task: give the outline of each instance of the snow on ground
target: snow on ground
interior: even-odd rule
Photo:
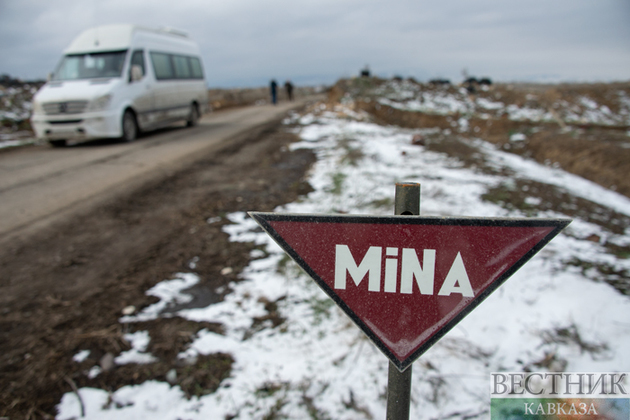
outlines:
[[[180,359],[194,359],[198,354],[230,353],[235,361],[230,375],[215,393],[187,400],[179,387],[156,381],[121,388],[114,393],[92,388],[79,389],[87,419],[253,419],[270,418],[305,419],[385,419],[388,361],[333,303],[245,213],[229,214],[230,225],[224,227],[232,240],[257,243],[250,263],[223,302],[200,308],[182,310],[168,315],[224,324],[224,336],[203,329]],[[630,243],[630,232],[614,237],[602,227],[577,219],[572,224],[433,347],[413,364],[411,418],[489,418],[489,372],[533,370],[601,371],[630,371],[630,300],[604,282],[596,282],[566,262],[576,258],[584,261],[604,262],[617,269],[630,269],[630,262],[610,256],[600,244],[582,239],[593,233],[614,239],[616,243]],[[285,122],[295,124],[302,140],[291,147],[312,149],[319,157],[308,178],[315,191],[297,201],[278,208],[276,212],[392,215],[395,182],[419,182],[422,186],[421,210],[423,215],[476,216],[523,216],[481,199],[487,189],[510,181],[506,178],[465,168],[456,160],[410,143],[412,135],[422,131],[375,125],[349,109],[326,110],[322,108],[306,115],[294,115]],[[508,167],[521,178],[548,183],[630,215],[630,200],[570,174],[497,150],[479,140],[470,139],[494,165]],[[154,318],[171,303],[186,301],[186,289],[199,280],[194,273],[182,273],[148,291],[162,301],[121,322],[138,322]],[[270,322],[251,333],[252,318],[265,315],[264,302],[275,301],[286,322],[274,328]],[[80,418],[81,406],[75,393],[66,393],[58,406],[58,419]],[[145,331],[131,338],[139,362],[147,362]],[[134,354],[120,355],[127,364]],[[529,204],[539,203],[538,197],[531,197]],[[564,217],[550,212],[544,216]]]
[[[30,133],[24,135],[24,139],[20,140],[16,140],[12,139],[16,134],[10,134],[4,135],[0,134],[0,149],[27,145],[37,143]],[[10,139],[6,140],[4,138],[5,136]]]

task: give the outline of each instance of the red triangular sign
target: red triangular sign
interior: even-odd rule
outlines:
[[[410,216],[326,216],[251,212],[250,214],[260,225],[319,285],[372,340],[400,371],[404,370],[455,325],[571,222],[567,219],[498,218],[449,218]]]

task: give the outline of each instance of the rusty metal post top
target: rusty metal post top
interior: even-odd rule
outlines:
[[[396,183],[395,201],[394,205],[395,209],[395,215],[420,215],[420,183],[403,182],[401,183]]]

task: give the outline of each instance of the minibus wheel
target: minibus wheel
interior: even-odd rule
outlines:
[[[134,113],[130,110],[126,110],[123,116],[122,123],[122,132],[123,130],[122,139],[125,142],[130,142],[134,141],[137,137],[138,133],[138,127]]]
[[[197,106],[193,103],[190,107],[189,118],[188,116],[187,125],[188,127],[192,127],[197,125],[199,118],[199,112]]]

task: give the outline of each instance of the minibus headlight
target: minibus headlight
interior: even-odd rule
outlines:
[[[102,96],[90,102],[89,109],[91,111],[99,111],[107,108],[109,105],[111,101],[111,96],[112,95],[109,94]]]

